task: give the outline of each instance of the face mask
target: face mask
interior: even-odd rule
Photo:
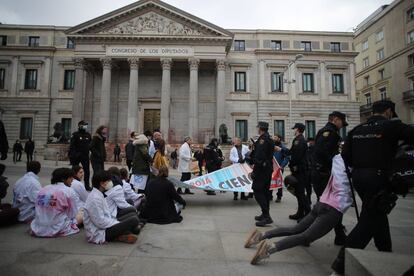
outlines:
[[[113,189],[113,182],[112,181],[108,181],[106,186],[105,187],[106,192],[107,191],[111,189],[112,187]]]
[[[83,130],[87,130],[88,126],[87,125],[83,125],[82,128]]]

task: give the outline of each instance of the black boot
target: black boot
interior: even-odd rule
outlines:
[[[264,216],[263,219],[257,222],[256,221],[256,226],[259,227],[264,227],[269,224],[273,223],[273,222],[272,218],[268,215],[269,216]]]
[[[182,189],[180,188],[178,188],[177,191],[178,194],[183,194]]]
[[[340,227],[340,229],[336,230],[335,233],[336,234],[335,237],[334,244],[338,246],[343,246],[345,245],[347,236],[345,232],[345,228],[342,224]]]
[[[246,197],[245,193],[241,193],[241,200],[248,200],[248,197]]]
[[[238,193],[235,192],[234,195],[233,200],[236,201],[238,200]]]
[[[262,214],[258,216],[255,216],[255,220],[258,221],[260,221],[264,219],[264,215]]]

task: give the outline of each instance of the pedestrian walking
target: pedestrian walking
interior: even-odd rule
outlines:
[[[128,142],[125,147],[125,152],[126,162],[128,169],[128,171],[131,171],[133,159],[134,159],[134,154],[135,148],[133,144],[133,142],[135,135],[135,131],[131,132],[129,141]]]
[[[25,144],[24,150],[26,154],[27,158],[27,162],[29,162],[33,161],[33,155],[35,147],[35,144],[33,140],[29,137],[28,141]]]
[[[177,168],[178,156],[177,150],[176,147],[172,153],[171,153],[170,157],[172,161],[171,163],[173,169],[176,169]]]
[[[13,162],[15,163],[21,161],[22,151],[23,151],[23,147],[20,141],[21,140],[16,140],[15,144],[13,146]]]
[[[120,144],[116,144],[114,148],[114,162],[120,162],[120,159],[121,149],[119,145]]]

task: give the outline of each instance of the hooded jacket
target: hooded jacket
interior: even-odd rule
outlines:
[[[91,160],[94,161],[99,161],[104,162],[106,159],[105,138],[100,135],[101,134],[95,133],[92,138],[91,145],[90,143]]]
[[[134,157],[133,161],[132,174],[141,175],[150,175],[150,164],[152,163],[152,159],[148,152],[148,140],[146,136],[144,135],[139,135],[134,139],[133,144],[135,148]]]

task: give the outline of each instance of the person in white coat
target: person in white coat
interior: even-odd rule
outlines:
[[[233,146],[230,152],[229,158],[232,163],[235,164],[240,163],[244,163],[245,161],[246,155],[249,151],[249,150],[248,146],[242,144],[241,139],[237,137],[233,137]],[[248,197],[246,197],[245,193],[241,193],[241,200],[248,200]],[[238,192],[234,192],[234,200],[238,200]]]
[[[41,168],[41,164],[36,161],[32,161],[27,164],[27,173],[16,182],[13,191],[13,208],[18,208],[20,212],[18,219],[21,222],[25,222],[29,223],[34,219],[35,213],[35,205],[38,192],[42,188],[37,175],[39,174]]]
[[[58,168],[53,171],[52,176],[51,184],[44,187],[40,190],[37,196],[35,212],[35,217],[30,226],[32,234],[38,237],[57,237],[66,236],[78,233],[79,229],[77,225],[76,217],[78,208],[77,209],[74,191],[70,188],[74,174],[73,170],[66,168]]]
[[[122,186],[123,188],[126,201],[131,204],[138,210],[141,206],[141,205],[145,198],[145,194],[139,194],[135,192],[132,188],[132,186],[129,182],[128,177],[128,170],[124,168],[120,168],[120,174],[122,181]]]
[[[107,241],[119,241],[129,243],[135,243],[137,239],[136,235],[130,233],[138,226],[139,222],[137,216],[132,216],[121,222],[112,217],[111,213],[104,196],[104,192],[111,189],[113,185],[110,172],[102,171],[95,174],[92,179],[92,184],[93,188],[86,201],[84,212],[84,223],[85,231],[88,242],[99,244],[105,243]]]
[[[192,141],[191,137],[186,137],[184,138],[184,142],[181,146],[179,150],[179,158],[178,171],[181,172],[181,182],[186,181],[191,179],[191,168],[192,154],[191,147]],[[186,188],[185,191],[186,194],[194,194],[189,190],[191,189]],[[178,187],[177,192],[182,195],[182,189]]]
[[[71,168],[74,172],[74,177],[71,185],[71,189],[74,191],[76,203],[78,210],[76,217],[76,219],[79,226],[83,223],[83,214],[84,206],[86,202],[86,200],[89,194],[90,193],[86,190],[85,185],[82,181],[84,177],[84,171],[82,167],[78,165],[76,165]]]

